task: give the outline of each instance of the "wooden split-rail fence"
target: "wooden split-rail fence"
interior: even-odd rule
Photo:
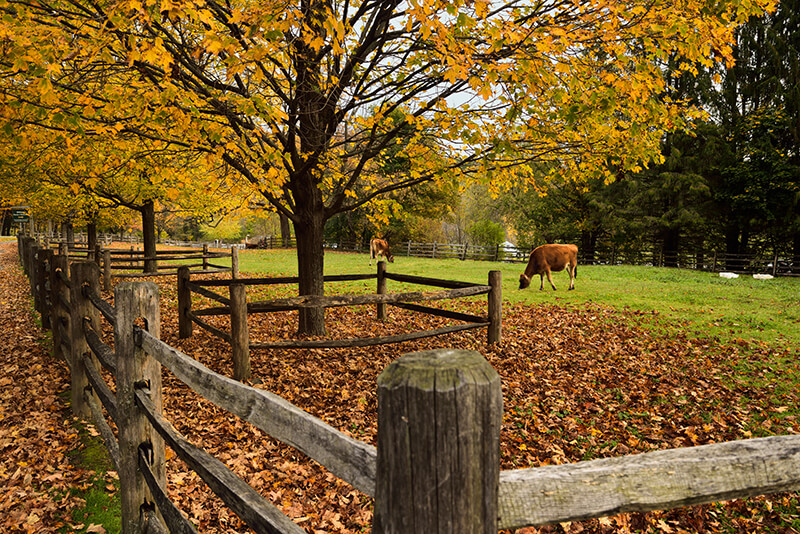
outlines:
[[[204,279],[192,279],[188,267],[179,267],[178,275],[179,338],[184,339],[192,336],[194,323],[232,346],[233,377],[238,380],[250,379],[250,349],[285,349],[362,347],[401,342],[478,328],[486,328],[488,345],[500,341],[502,325],[502,303],[501,271],[489,271],[488,285],[391,273],[386,270],[386,262],[380,261],[375,274],[331,275],[323,277],[325,283],[376,279],[377,285],[376,294],[327,296],[318,297],[304,296],[247,303],[246,287],[299,283],[298,277],[238,278],[224,280]],[[247,320],[248,314],[276,312],[306,308],[324,308],[375,304],[378,320],[387,319],[387,305],[464,322],[428,330],[381,337],[316,340],[294,340],[256,343],[251,342]],[[415,303],[438,301],[478,295],[487,294],[487,313],[485,317],[422,305]],[[442,288],[437,291],[419,291],[388,294],[388,280]],[[192,294],[208,298],[222,305],[196,310],[192,310]],[[209,324],[204,318],[221,315],[230,316],[230,332]],[[209,288],[228,288],[228,297]]]
[[[790,435],[744,440],[537,468],[501,471],[499,465],[503,403],[499,374],[475,351],[440,350],[406,354],[390,364],[378,377],[378,424],[377,447],[354,439],[277,396],[216,373],[161,340],[158,287],[152,282],[125,282],[115,286],[113,307],[100,295],[99,270],[94,262],[79,261],[69,264],[66,257],[34,247],[31,261],[24,263],[35,302],[46,303],[38,309],[53,327],[54,354],[67,362],[71,375],[72,409],[77,416],[93,420],[119,473],[123,533],[164,532],[196,533],[195,527],[170,500],[166,489],[165,452],[167,445],[251,528],[258,533],[300,533],[305,531],[202,447],[189,443],[163,415],[161,378],[164,368],[207,400],[307,455],[353,487],[374,498],[374,533],[481,533],[610,515],[623,512],[657,510],[797,489],[800,485],[800,436]],[[113,326],[113,348],[103,340],[101,320]],[[114,388],[101,377],[101,366],[113,376]]]
[[[84,259],[96,262],[101,270],[104,290],[110,290],[112,278],[144,278],[170,276],[175,276],[178,268],[186,267],[193,271],[207,274],[231,272],[238,276],[238,249],[233,248],[228,252],[210,251],[208,245],[204,244],[201,250],[157,250],[155,256],[147,256],[144,251],[136,249],[132,246],[128,249],[106,248],[100,245],[90,248],[84,244],[50,241],[46,241],[40,246],[73,259]],[[18,241],[20,258],[24,258],[29,248],[39,240],[28,236],[21,236]],[[229,258],[230,265],[215,264],[210,261],[219,258]],[[149,264],[155,269],[151,272],[145,272],[145,266]],[[163,263],[171,261],[181,263]]]

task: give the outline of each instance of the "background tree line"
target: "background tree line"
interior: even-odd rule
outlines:
[[[531,247],[548,242],[576,242],[586,259],[613,249],[621,254],[634,255],[646,251],[661,254],[666,265],[674,265],[681,254],[702,254],[714,250],[730,256],[758,253],[789,255],[797,265],[800,261],[800,22],[800,1],[784,0],[775,13],[753,18],[737,31],[736,64],[729,68],[695,69],[692,76],[672,76],[676,70],[686,68],[679,57],[673,57],[666,71],[669,98],[689,100],[708,111],[708,118],[693,131],[667,133],[662,142],[663,161],[639,172],[620,172],[612,183],[598,177],[579,182],[567,177],[544,179],[550,169],[541,169],[543,187],[538,191],[522,185],[491,195],[488,186],[478,186],[457,194],[456,188],[421,191],[397,197],[400,208],[385,229],[396,241],[444,241],[492,246],[510,237],[519,247]],[[335,220],[327,229],[329,239],[367,240],[376,228],[370,224],[367,213],[355,211]]]

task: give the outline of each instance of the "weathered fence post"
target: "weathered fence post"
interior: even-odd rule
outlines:
[[[377,472],[373,530],[375,534],[446,532],[468,534],[497,533],[500,435],[503,402],[499,375],[478,352],[458,350],[436,350],[406,354],[393,362],[378,376],[378,411]]]
[[[68,290],[63,282],[59,273],[65,276],[67,275],[67,257],[60,255],[54,255],[50,265],[50,289],[51,309],[50,307],[54,358],[66,361],[71,361],[70,356],[63,348],[64,345],[70,346],[70,343],[64,341],[64,337],[69,338],[69,310],[65,308],[62,302],[68,299]]]
[[[139,449],[146,446],[155,478],[162,487],[166,487],[165,464],[165,449],[163,440],[149,423],[147,417],[135,400],[136,388],[145,387],[157,413],[162,411],[161,365],[136,343],[135,324],[143,322],[143,329],[155,337],[160,337],[160,320],[158,287],[152,282],[130,282],[119,284],[115,290],[116,323],[114,330],[114,337],[117,366],[117,393],[120,460],[119,470],[122,534],[140,533],[139,524],[142,505],[155,502],[138,467]]]
[[[247,320],[247,312],[246,289],[244,284],[238,283],[230,285],[231,333],[231,342],[233,357],[233,379],[243,381],[249,379],[251,375],[249,337],[249,332]]]
[[[777,252],[776,251],[774,258],[773,264],[772,275],[775,276],[777,275],[778,267],[778,259],[779,257]]]
[[[111,257],[110,250],[107,249],[103,251],[103,286],[105,291],[110,291],[111,287]]]
[[[42,328],[46,330],[51,329],[50,310],[54,304],[48,294],[49,276],[50,266],[53,260],[53,251],[48,248],[41,248],[38,253],[38,258],[36,270],[40,307],[39,311],[41,318]]]
[[[23,270],[23,273],[27,275],[27,265],[26,261],[27,249],[27,236],[21,234],[18,238],[18,246],[19,258],[20,264]]]
[[[88,318],[93,329],[101,333],[99,312],[85,295],[83,289],[85,285],[91,287],[95,292],[99,292],[99,270],[94,262],[86,261],[72,262],[70,269],[70,297],[71,315],[70,322],[71,330],[70,334],[71,342],[71,397],[73,414],[85,420],[91,420],[91,411],[84,399],[84,391],[89,385],[83,361],[83,354],[92,354],[83,331],[84,318]],[[95,366],[99,368],[97,361]]]
[[[202,261],[202,270],[208,270],[208,246],[207,244],[203,244],[202,252],[203,256]]]
[[[37,244],[33,238],[27,238],[23,245],[24,250],[23,261],[23,272],[27,275],[30,286],[30,295],[35,298],[35,285],[33,263],[34,265],[34,256]]]
[[[34,310],[41,314],[44,305],[41,302],[41,289],[40,291],[41,282],[40,278],[42,269],[40,267],[41,260],[40,255],[42,249],[36,241],[33,241],[31,247],[28,263],[29,262],[28,273],[31,291],[31,295],[33,299]]]
[[[235,245],[231,247],[231,273],[232,279],[239,279],[239,260],[238,249]]]
[[[498,270],[489,271],[488,280],[488,285],[492,288],[488,294],[488,306],[487,304],[489,324],[487,335],[487,341],[489,345],[501,341],[502,333],[502,272]]]
[[[386,270],[386,261],[379,261],[377,264],[377,294],[384,295],[387,293],[387,280],[385,276]],[[385,303],[379,303],[376,305],[377,319],[380,320],[387,320],[387,307]]]
[[[191,312],[192,302],[191,292],[188,286],[191,274],[188,266],[179,266],[177,272],[177,289],[178,311],[179,339],[183,339],[190,338],[193,333],[193,324],[189,314]]]

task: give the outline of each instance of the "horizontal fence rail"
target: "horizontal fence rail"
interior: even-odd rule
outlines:
[[[146,333],[142,331],[141,346],[194,391],[219,407],[242,418],[273,437],[296,448],[326,467],[333,473],[368,495],[374,495],[375,457],[374,448],[357,441],[310,415],[274,394],[248,386],[237,381],[211,371],[195,360]]]
[[[551,524],[630,512],[654,511],[800,489],[800,436],[788,435],[728,442],[553,466],[502,472],[500,476],[500,528],[513,528],[533,524]]]
[[[164,532],[196,532],[193,526],[168,498],[165,471],[167,445],[255,532],[296,533],[305,531],[200,446],[189,443],[162,414],[161,366],[205,399],[303,453],[349,484],[375,499],[373,532],[432,532],[442,527],[453,532],[478,533],[602,517],[622,512],[658,510],[800,489],[800,435],[750,439],[545,467],[505,471],[499,469],[500,429],[503,411],[500,378],[481,354],[472,351],[437,350],[406,354],[390,364],[378,377],[378,447],[357,441],[278,396],[215,373],[160,339],[158,289],[152,282],[122,283],[115,289],[113,306],[102,299],[99,289],[100,272],[95,262],[79,261],[68,264],[64,255],[41,254],[33,240],[20,243],[23,268],[32,279],[31,292],[51,319],[54,347],[66,348],[62,354],[69,367],[75,415],[94,422],[119,473],[123,533]],[[102,319],[113,325],[113,344],[102,340]],[[112,372],[116,392],[104,381],[99,364]],[[144,319],[144,329],[135,325],[138,318]]]

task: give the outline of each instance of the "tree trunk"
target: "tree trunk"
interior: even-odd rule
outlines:
[[[581,250],[579,250],[579,255],[583,257],[583,262],[590,265],[594,264],[597,236],[597,232],[593,230],[585,230],[581,232]]]
[[[796,272],[795,269],[800,267],[800,231],[796,231],[793,233],[792,246],[792,263],[794,268],[793,271]]]
[[[725,268],[732,271],[738,270],[739,264],[740,264],[738,256],[739,252],[739,228],[737,224],[731,222],[726,226],[725,235],[726,251]]]
[[[97,243],[97,225],[93,222],[89,222],[87,225],[87,242],[89,251],[94,251],[96,247]]]
[[[317,213],[306,213],[308,220],[294,223],[297,242],[297,250],[299,281],[299,295],[311,295],[320,296],[324,295],[324,282],[323,278],[324,258],[323,237],[324,221],[321,211]],[[299,310],[299,321],[298,334],[322,336],[326,333],[324,317],[324,308],[308,308]]]
[[[146,259],[144,263],[144,273],[157,273],[157,261],[154,259],[156,255],[155,217],[154,202],[151,200],[145,202],[140,210],[142,219],[144,254],[146,258],[153,258],[151,259]]]
[[[303,159],[302,165],[296,167],[289,182],[295,208],[293,219],[297,244],[300,295],[324,295],[323,271],[324,257],[323,241],[326,210],[322,194],[322,165],[319,155],[326,153],[329,141],[336,130],[336,98],[331,99],[321,89],[320,72],[324,71],[319,54],[315,48],[306,44],[317,37],[325,38],[325,23],[328,8],[323,0],[301,0],[300,4],[303,15],[303,30],[293,46],[292,54],[296,72],[296,102],[300,119],[297,130],[299,141],[292,149],[300,148],[294,159]],[[300,309],[298,334],[325,335],[324,308]]]
[[[68,222],[63,223],[62,228],[64,238],[68,244],[74,244],[75,239],[74,236],[74,229],[73,225],[71,221],[66,221]]]
[[[289,219],[284,213],[279,214],[280,226],[280,231],[283,248],[287,248],[290,246],[291,236],[290,223]]]
[[[663,243],[663,248],[664,266],[669,267],[678,267],[678,260],[680,240],[680,229],[676,228],[669,228],[664,230],[662,235]]]

